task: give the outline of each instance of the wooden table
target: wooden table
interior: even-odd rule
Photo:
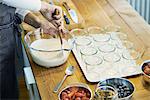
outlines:
[[[127,2],[126,0],[72,0],[72,1],[75,5],[83,17],[84,18],[86,27],[90,26],[95,25],[102,27],[108,25],[115,24],[121,26],[123,32],[125,32],[134,39],[134,37],[139,38],[140,42],[144,44],[145,48],[147,48],[147,51],[146,51],[144,56],[143,56],[142,60],[149,59],[150,59],[150,49],[150,38],[149,40],[150,34],[150,26],[139,16],[137,12],[135,12]],[[98,83],[89,83],[85,78],[79,66],[72,53],[71,53],[67,62],[63,65],[59,67],[46,69],[35,64],[32,60],[27,49],[27,52],[33,72],[37,85],[42,100],[57,100],[57,94],[56,94],[52,92],[57,83],[63,78],[66,66],[71,65],[75,66],[76,69],[74,75],[67,78],[60,90],[69,84],[75,82],[80,82],[88,84],[90,88],[94,91],[94,89],[97,84]],[[142,84],[142,79],[140,75],[128,78],[130,80],[135,84],[136,90],[134,94],[132,99],[135,100],[150,100],[150,91],[144,88]]]

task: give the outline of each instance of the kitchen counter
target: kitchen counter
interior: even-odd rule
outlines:
[[[85,27],[92,26],[98,26],[103,27],[107,25],[111,25],[113,24],[121,26],[121,31],[126,32],[131,39],[134,39],[134,37],[138,38],[145,48],[150,48],[150,38],[149,40],[150,34],[150,27],[136,11],[131,8],[131,7],[126,0],[72,0],[72,1],[81,14],[85,21]],[[61,66],[55,68],[51,68],[47,69],[39,66],[33,62],[28,50],[26,49],[29,60],[37,86],[40,96],[42,100],[57,100],[57,94],[53,93],[53,90],[57,83],[62,79],[65,74],[65,70],[67,65],[72,65],[76,68],[74,75],[68,77],[65,81],[63,85],[60,90],[69,84],[73,82],[80,82],[88,84],[90,88],[94,91],[95,87],[98,83],[91,83],[86,80],[73,54],[71,53],[69,57],[67,62]],[[133,96],[132,100],[150,100],[150,90],[145,89],[142,84],[142,79],[141,75],[138,75],[133,77],[129,77],[128,79],[133,82],[136,88],[136,90]],[[144,51],[147,52],[143,56],[141,62],[146,59],[150,59],[150,54],[149,51]],[[149,55],[145,55],[147,54],[149,54]]]

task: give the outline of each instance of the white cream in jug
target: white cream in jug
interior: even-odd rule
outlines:
[[[65,50],[54,52],[48,52],[38,51],[31,49],[30,48],[30,52],[32,57],[34,61],[35,62],[39,65],[46,67],[51,67],[58,66],[64,63],[67,59],[69,55],[69,52],[71,51],[63,51]],[[56,50],[61,50],[61,44],[59,39],[40,39],[35,41],[29,46],[32,48],[39,50],[51,51]],[[67,41],[65,40],[63,40],[63,47],[65,48],[69,48],[69,45]]]

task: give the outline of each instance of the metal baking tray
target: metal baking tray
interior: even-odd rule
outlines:
[[[124,45],[123,41],[119,38],[117,32],[111,32],[106,35],[109,35],[109,39],[107,40],[108,37],[107,36],[103,36],[100,34],[85,35],[80,36],[76,36],[76,44],[73,50],[72,50],[75,57],[78,63],[86,78],[89,82],[98,82],[105,79],[110,78],[124,77],[136,75],[141,73],[140,68],[136,61],[140,57],[140,53],[132,55],[131,53],[130,55],[130,49],[132,52],[132,45],[128,43],[129,44]],[[137,58],[132,57],[134,56],[137,56]],[[113,47],[115,48],[111,48],[110,45]],[[78,43],[82,43],[81,45]],[[117,57],[116,55],[118,55],[118,59]]]

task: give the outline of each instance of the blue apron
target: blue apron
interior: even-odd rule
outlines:
[[[15,67],[15,61],[16,43],[16,35],[18,31],[18,27],[16,22],[18,21],[17,17],[15,17],[15,8],[7,6],[7,5],[0,3],[0,100],[8,100],[6,99],[14,100],[18,99],[18,87],[16,74]]]

